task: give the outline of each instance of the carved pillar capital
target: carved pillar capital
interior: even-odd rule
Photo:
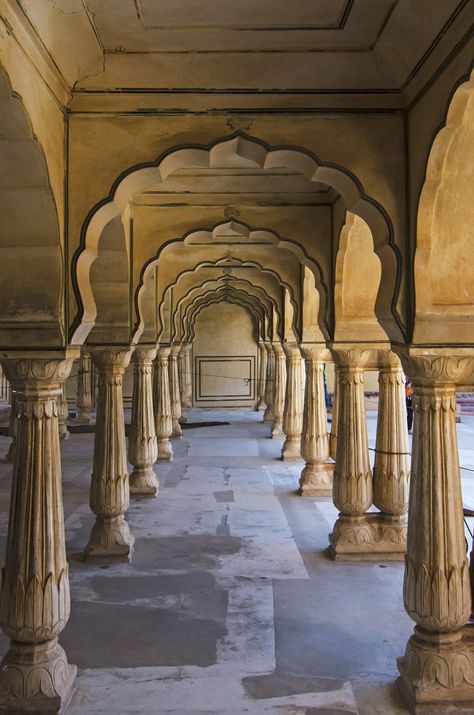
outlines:
[[[474,383],[474,356],[471,351],[459,348],[422,349],[418,348],[400,348],[398,352],[405,372],[410,378],[414,385],[424,385],[431,386],[454,385],[459,389],[472,387]]]
[[[135,348],[132,346],[122,347],[124,346],[90,346],[89,351],[95,366],[102,374],[106,374],[111,376],[116,375],[122,376],[125,370],[129,365],[132,353]]]

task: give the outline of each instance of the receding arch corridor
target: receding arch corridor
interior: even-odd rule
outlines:
[[[61,641],[81,673],[69,712],[79,715],[113,712],[119,715],[174,713],[273,713],[397,715],[406,714],[393,683],[397,675],[395,663],[413,627],[402,603],[402,563],[335,563],[326,556],[327,536],[337,515],[330,497],[302,498],[295,495],[302,463],[280,462],[281,440],[269,439],[270,425],[262,423],[261,413],[190,410],[181,440],[173,440],[175,461],[156,466],[161,488],[157,499],[132,498],[127,518],[135,540],[132,563],[85,564],[81,557],[93,520],[88,501],[93,435],[89,427],[76,431],[62,444],[67,546],[71,580],[72,612]],[[459,429],[461,464],[474,467],[474,417],[464,417]],[[7,504],[12,466],[2,461],[0,499]],[[466,500],[474,504],[474,474],[463,471]],[[375,443],[376,411],[367,411],[370,447]],[[0,436],[0,451],[6,451],[9,438]],[[3,508],[2,546],[6,535],[6,512]],[[1,636],[2,653],[8,649],[8,640]]]

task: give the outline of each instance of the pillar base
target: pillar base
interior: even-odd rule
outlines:
[[[15,459],[16,449],[16,438],[13,438],[11,444],[10,442],[9,448],[6,454],[5,455],[5,459],[7,462],[14,463]]]
[[[85,550],[85,555],[86,559],[111,560],[117,560],[130,561],[132,557],[134,538],[130,532],[128,523],[122,515],[118,517],[97,517],[96,522],[92,529],[90,538]]]
[[[153,469],[151,467],[140,469],[135,467],[129,479],[129,484],[130,494],[136,496],[143,496],[154,497],[158,495],[159,489],[159,482]]]
[[[187,415],[182,413],[182,414],[178,420],[179,423],[182,424],[187,422],[188,420]]]
[[[272,410],[268,407],[267,407],[264,414],[263,421],[265,423],[273,423],[274,419],[274,414]]]
[[[312,464],[307,463],[303,469],[300,477],[299,486],[299,492],[300,496],[331,496],[332,492],[333,476],[335,464],[327,462],[328,463]]]
[[[404,561],[406,549],[407,525],[404,517],[396,517],[375,513],[368,513],[360,516],[339,515],[332,532],[329,536],[329,554],[333,560],[376,561]]]
[[[157,444],[158,452],[157,461],[173,461],[173,450],[169,438],[165,438],[163,439],[158,439]]]
[[[286,436],[282,428],[282,422],[283,421],[279,420],[278,421],[274,421],[271,432],[271,436],[273,439],[276,438],[286,438]]]
[[[264,399],[261,399],[257,405],[255,409],[255,411],[264,411],[267,409],[267,405]]]
[[[282,461],[288,461],[301,460],[301,434],[296,437],[289,437],[287,436],[282,449],[281,457]]]
[[[429,633],[416,626],[414,633],[408,641],[405,656],[398,659],[397,663],[400,674],[397,684],[412,713],[425,715],[451,713],[456,705],[460,707],[465,705],[470,712],[474,699],[474,629],[472,625],[468,625],[460,630],[450,633]]]
[[[87,409],[79,409],[78,407],[76,414],[76,418],[75,416],[74,422],[78,424],[90,424],[91,422],[91,411]]]
[[[182,430],[178,420],[173,420],[173,424],[171,437],[174,438],[181,438],[182,436]]]
[[[11,641],[10,647],[1,664],[0,681],[0,713],[11,715],[15,713],[54,714],[64,712],[74,692],[77,667],[69,664],[63,649],[56,640],[36,644]]]
[[[65,424],[63,425],[59,425],[59,439],[64,441],[69,439],[70,435],[70,433]]]

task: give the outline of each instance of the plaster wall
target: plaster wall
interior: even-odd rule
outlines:
[[[203,309],[197,317],[195,325],[195,337],[192,350],[194,379],[193,402],[195,407],[228,408],[245,408],[254,407],[256,403],[255,386],[255,379],[258,375],[257,348],[254,324],[248,312],[238,305],[222,302]],[[250,383],[245,382],[245,378],[252,378]]]

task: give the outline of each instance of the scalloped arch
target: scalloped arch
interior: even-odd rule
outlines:
[[[134,194],[162,181],[173,172],[181,169],[194,168],[250,167],[262,170],[278,168],[290,169],[302,174],[310,181],[326,183],[335,189],[342,197],[348,209],[364,218],[371,228],[374,241],[374,248],[382,263],[383,277],[377,301],[377,317],[388,333],[395,339],[403,339],[403,324],[396,308],[396,299],[400,288],[401,256],[393,240],[392,223],[382,207],[365,194],[362,186],[356,177],[343,167],[321,163],[316,155],[301,147],[283,146],[270,146],[261,140],[238,132],[230,137],[221,138],[209,145],[177,147],[171,148],[152,163],[132,167],[115,181],[108,197],[95,206],[89,214],[84,224],[81,236],[81,246],[76,255],[73,265],[73,279],[80,308],[72,327],[71,343],[83,342],[95,322],[96,310],[90,283],[90,268],[97,255],[99,239],[104,226],[115,217],[121,215]]]

